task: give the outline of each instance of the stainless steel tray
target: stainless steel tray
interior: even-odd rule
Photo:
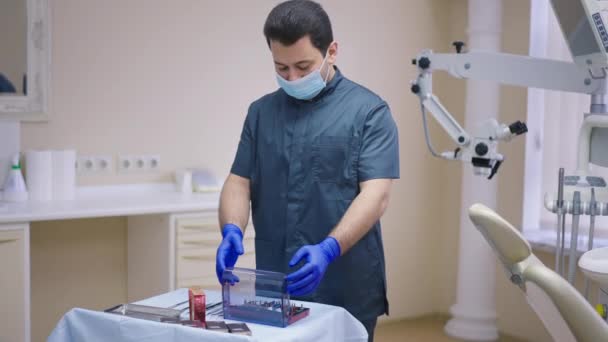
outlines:
[[[179,319],[180,315],[182,311],[176,309],[168,308],[162,308],[142,305],[134,304],[120,304],[116,306],[105,310],[104,312],[148,320],[160,322],[163,319]]]

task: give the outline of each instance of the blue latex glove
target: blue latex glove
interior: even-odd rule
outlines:
[[[307,262],[298,270],[290,274],[285,278],[288,284],[287,290],[291,295],[300,296],[308,294],[314,291],[320,283],[329,264],[341,254],[341,250],[339,244],[334,237],[329,237],[317,245],[307,245],[302,247],[298,250],[290,261],[289,266],[293,267],[299,263],[303,258]]]
[[[222,283],[222,276],[226,267],[234,267],[238,258],[238,256],[243,254],[244,250],[242,242],[243,237],[241,229],[237,226],[233,224],[225,224],[222,230],[223,239],[217,250],[216,259],[216,274],[221,285]]]

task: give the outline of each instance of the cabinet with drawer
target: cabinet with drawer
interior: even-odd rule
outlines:
[[[127,289],[129,302],[143,299],[179,288],[199,285],[206,289],[217,290],[221,289],[215,273],[215,259],[216,251],[222,239],[219,227],[217,208],[206,211],[174,214],[134,216],[128,218],[128,274]],[[254,233],[253,225],[249,224],[246,229],[243,241],[245,252],[237,261],[237,267],[255,268]]]
[[[29,250],[29,224],[0,224],[0,318],[0,341],[30,341],[30,304],[29,300],[30,284],[30,274],[26,271],[30,269]]]
[[[221,241],[221,236],[218,225],[217,211],[192,214],[175,215],[175,227],[176,255],[175,270],[176,288],[200,285],[207,289],[220,289],[215,272],[215,257],[217,248]],[[236,263],[238,267],[255,268],[254,235],[254,230],[250,224],[246,229],[243,241],[245,252]]]

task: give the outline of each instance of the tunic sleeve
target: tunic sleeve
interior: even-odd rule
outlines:
[[[253,171],[255,156],[255,139],[257,119],[257,111],[252,104],[249,108],[247,116],[244,123],[236,155],[231,168],[231,173],[246,178],[251,179],[251,175]]]
[[[397,127],[393,119],[388,105],[384,101],[371,110],[367,117],[363,128],[361,149],[358,166],[358,177],[360,182],[366,181],[372,179],[379,179],[383,178],[394,179],[399,178],[399,151],[398,132]]]

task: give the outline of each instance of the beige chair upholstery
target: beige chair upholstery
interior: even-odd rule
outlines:
[[[469,215],[472,221],[493,249],[510,276],[511,281],[524,291],[526,298],[543,323],[555,341],[570,341],[587,342],[608,341],[608,326],[579,292],[564,279],[552,270],[548,268],[537,258],[533,254],[529,244],[519,231],[492,210],[481,204],[475,204],[469,210]]]

